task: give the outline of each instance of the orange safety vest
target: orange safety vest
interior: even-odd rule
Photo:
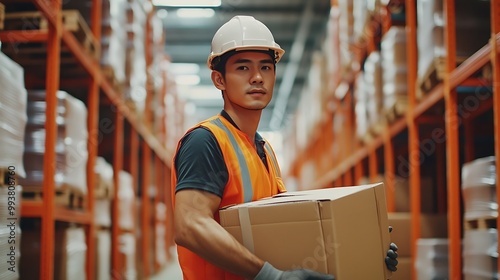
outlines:
[[[280,171],[275,154],[270,145],[266,141],[265,150],[269,172],[265,167],[261,160],[248,136],[238,129],[222,116],[218,115],[200,123],[187,132],[201,126],[209,129],[214,135],[222,151],[223,157],[228,170],[229,178],[224,190],[222,199],[220,204],[220,208],[227,206],[256,200],[274,195],[286,191],[282,180]],[[243,278],[222,270],[208,262],[186,248],[179,246],[177,248],[179,262],[183,272],[184,280],[224,280],[243,279]],[[176,183],[175,159],[174,159],[171,178],[173,187],[172,192],[173,203],[175,203],[175,189]],[[218,213],[215,213],[215,219],[220,223]],[[180,144],[180,140],[177,149],[178,151]]]

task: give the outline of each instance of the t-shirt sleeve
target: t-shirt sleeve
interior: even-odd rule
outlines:
[[[223,157],[221,149],[213,134],[207,129],[201,127],[193,130],[189,133],[181,140],[181,144],[175,158],[175,162],[177,178],[176,192],[185,189],[196,189],[206,191],[222,197],[229,175]]]

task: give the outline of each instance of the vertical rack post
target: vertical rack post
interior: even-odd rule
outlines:
[[[384,152],[385,182],[386,193],[388,212],[396,212],[395,199],[395,174],[394,151],[393,142],[391,136],[387,128],[384,137]]]
[[[407,75],[408,91],[408,108],[407,112],[408,134],[408,153],[409,169],[411,224],[411,256],[413,261],[415,260],[417,239],[420,237],[420,199],[421,201],[420,178],[419,127],[413,112],[416,105],[416,94],[415,83],[417,75],[417,49],[416,32],[417,28],[416,23],[416,17],[415,0],[405,0],[406,18],[407,44],[407,57],[408,71]],[[412,278],[417,279],[417,272],[413,267]]]
[[[142,254],[143,270],[144,276],[146,279],[149,275],[150,254],[150,201],[149,197],[150,179],[150,174],[151,174],[149,166],[151,165],[151,149],[148,144],[144,141],[142,145],[142,167],[143,165],[142,190],[141,204],[142,210],[142,223],[141,227],[142,237]]]
[[[493,67],[493,97],[494,129],[495,156],[496,174],[496,193],[497,201],[500,201],[500,184],[498,183],[500,179],[500,103],[500,49],[497,40],[497,36],[500,35],[500,3],[497,1],[491,1],[491,34],[490,43],[492,51],[491,54],[491,60]],[[497,252],[500,252],[500,236],[499,234],[497,246]],[[499,273],[500,271],[500,257],[497,261],[497,267]],[[500,224],[500,214],[497,218],[497,229]]]
[[[87,253],[86,254],[86,275],[89,280],[95,278],[95,237],[96,227],[93,219],[94,215],[95,202],[94,189],[95,184],[94,167],[98,151],[98,139],[99,105],[99,92],[100,74],[99,76],[96,70],[91,73],[91,79],[89,84],[88,105],[88,146],[87,179],[87,195],[88,193],[87,205],[88,211],[92,219],[87,227],[86,234]],[[102,0],[93,0],[91,11],[91,26],[92,32],[97,41],[100,42],[101,34]]]
[[[449,275],[450,279],[462,280],[461,225],[460,188],[459,143],[458,134],[459,122],[457,108],[457,99],[456,90],[450,86],[450,73],[456,68],[455,15],[455,1],[450,0],[446,0],[444,8],[445,18],[444,32],[445,36],[446,54],[446,68],[443,82],[444,86],[445,114],[445,127],[447,138],[446,145],[447,167],[448,215],[449,262]]]
[[[378,172],[378,159],[377,152],[376,148],[372,147],[369,152],[368,156],[369,168],[369,179],[370,183],[374,183],[377,178]]]
[[[112,278],[115,279],[122,277],[122,263],[119,251],[119,247],[120,245],[119,240],[121,233],[119,222],[119,202],[120,180],[120,173],[123,168],[123,149],[124,141],[123,137],[124,127],[124,119],[122,114],[121,114],[116,107],[115,120],[114,151],[113,166],[113,174],[114,188],[112,206],[112,218],[111,259]]]
[[[364,173],[362,162],[362,160],[361,160],[357,162],[354,167],[354,184],[359,185],[361,181],[361,179]]]
[[[55,17],[55,24],[49,24],[47,47],[46,82],[46,101],[45,142],[43,189],[43,212],[41,216],[42,221],[41,232],[41,251],[45,255],[40,261],[40,275],[42,279],[53,279],[54,271],[54,249],[55,227],[55,215],[54,202],[55,185],[56,157],[55,149],[57,138],[57,124],[56,120],[57,108],[57,98],[56,94],[59,89],[60,75],[60,49],[62,29],[61,8],[61,0],[54,0],[43,4],[53,6],[45,11],[50,11],[50,16]]]
[[[162,188],[159,186],[163,186],[162,177],[162,166],[163,164],[161,160],[157,155],[154,159],[155,177],[155,193],[153,209],[153,218],[154,216],[153,223],[156,225],[152,228],[154,229],[153,251],[154,255],[154,271],[158,271],[161,267],[159,262],[157,258],[158,255],[157,250],[166,250],[166,248],[158,248],[158,243],[157,245],[158,238],[157,236],[158,232],[156,224],[158,221],[157,211],[157,207],[160,202],[160,196]]]

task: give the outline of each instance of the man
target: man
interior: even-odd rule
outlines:
[[[256,200],[286,191],[281,176],[275,155],[270,145],[256,132],[263,109],[271,102],[276,77],[275,66],[284,54],[284,50],[275,42],[272,34],[264,24],[250,16],[235,16],[217,31],[212,41],[212,50],[208,60],[208,65],[212,72],[211,76],[214,86],[222,92],[225,107],[220,114],[200,123],[189,130],[179,143],[173,162],[172,183],[174,187],[174,220],[175,240],[178,245],[178,256],[185,280],[254,279],[260,280],[289,279],[334,279],[334,277],[303,269],[288,271],[281,271],[251,253],[227,232],[219,223],[218,210],[222,207]],[[395,267],[396,255],[389,259]]]

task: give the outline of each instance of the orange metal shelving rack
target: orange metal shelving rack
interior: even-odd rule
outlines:
[[[120,231],[117,225],[119,212],[117,211],[118,175],[123,166],[124,120],[128,122],[132,128],[130,135],[131,143],[131,157],[130,170],[134,178],[138,178],[139,146],[143,153],[142,165],[146,174],[142,183],[144,188],[143,197],[147,198],[146,186],[150,185],[149,170],[154,169],[159,174],[169,170],[171,155],[151,132],[150,112],[144,124],[128,107],[101,72],[98,61],[87,54],[71,32],[64,29],[61,16],[62,8],[62,0],[45,1],[41,0],[31,0],[36,7],[49,22],[48,30],[38,30],[0,31],[0,41],[7,43],[32,42],[47,42],[46,83],[46,132],[44,164],[43,201],[39,202],[29,201],[22,201],[22,216],[41,218],[42,222],[41,235],[41,250],[43,257],[40,261],[40,279],[54,279],[54,255],[55,221],[80,223],[85,226],[87,237],[87,248],[86,267],[87,279],[94,279],[94,258],[95,252],[94,239],[96,228],[94,224],[94,199],[87,199],[86,211],[75,211],[55,205],[54,194],[54,186],[55,162],[55,144],[57,136],[56,119],[56,92],[64,81],[60,81],[60,60],[61,44],[65,45],[91,77],[83,83],[88,86],[88,151],[87,180],[89,198],[94,198],[94,166],[98,151],[98,145],[99,95],[101,90],[118,110],[115,115],[114,159],[113,163],[115,188],[112,215],[112,276],[120,277],[123,263],[118,254],[118,238]],[[144,238],[141,245],[144,257],[144,277],[148,277],[153,272],[159,270],[159,266],[149,267],[148,257],[153,249],[149,242],[149,235],[144,234],[155,230],[155,224],[148,223],[151,214],[151,200],[143,199],[142,211],[143,221],[141,226]],[[101,36],[102,0],[92,0],[91,21],[92,32],[99,43]],[[169,187],[168,178],[157,175],[155,182],[157,190]],[[168,205],[169,195],[154,198],[156,203],[161,201]],[[166,235],[167,244],[172,245],[169,234]],[[169,217],[167,216],[167,229],[171,230]],[[152,62],[151,54],[147,54],[148,64]],[[146,40],[146,50],[150,50],[150,42]],[[151,93],[151,88],[147,88],[148,97]],[[148,21],[146,33],[151,28]]]
[[[443,82],[438,84],[423,98],[417,102],[415,86],[408,87],[408,107],[405,117],[397,120],[384,128],[384,132],[366,145],[355,147],[348,156],[339,160],[336,166],[317,179],[310,188],[322,188],[350,184],[350,178],[354,173],[354,183],[358,184],[363,175],[367,175],[372,182],[381,162],[377,150],[383,149],[382,157],[384,166],[388,208],[390,212],[395,212],[394,181],[396,172],[394,138],[407,129],[409,163],[412,258],[415,258],[417,240],[420,236],[420,204],[421,200],[420,179],[420,152],[421,126],[427,124],[439,124],[445,127],[446,143],[438,144],[436,149],[437,173],[437,183],[443,187],[437,189],[437,213],[448,213],[449,269],[449,279],[462,280],[461,230],[462,232],[460,173],[459,158],[460,150],[457,120],[459,116],[457,109],[458,101],[456,87],[479,84],[472,76],[490,62],[493,68],[492,84],[493,104],[484,101],[470,119],[492,109],[493,117],[497,178],[498,182],[500,171],[500,7],[500,1],[491,0],[491,41],[457,67],[455,59],[456,48],[455,35],[455,0],[444,0],[444,10],[446,15],[445,44],[447,52],[445,75]],[[405,0],[405,25],[407,34],[408,84],[413,85],[417,81],[416,0]],[[427,111],[440,102],[444,102],[445,111],[444,124],[435,118],[424,116]],[[475,150],[471,143],[470,123],[464,122],[465,139],[470,145],[465,145],[464,156],[466,160],[471,160]],[[390,20],[386,14],[381,21],[384,31],[390,27]],[[304,159],[303,155],[293,163],[296,169]],[[497,201],[500,201],[500,189],[497,184]],[[416,272],[414,268],[412,279],[416,279]],[[500,225],[500,215],[497,220],[497,225]],[[338,5],[332,1],[332,6]],[[500,259],[498,265],[500,272]]]

